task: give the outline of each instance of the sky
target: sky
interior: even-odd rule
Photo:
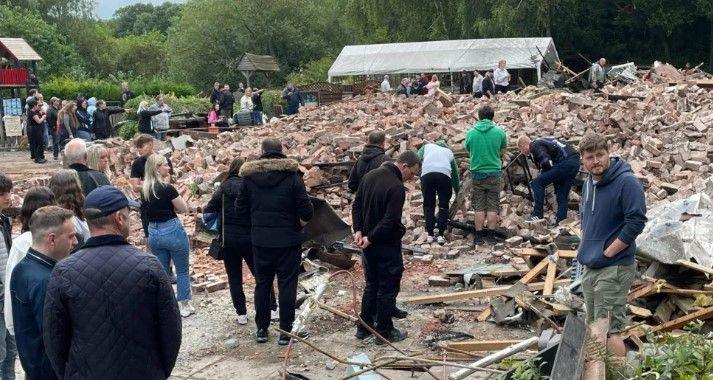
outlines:
[[[140,1],[136,0],[97,0],[97,5],[96,10],[97,16],[101,19],[107,19],[111,18],[114,12],[118,9],[125,6],[140,3],[159,5],[163,4],[164,2],[183,3],[187,0],[144,0]]]

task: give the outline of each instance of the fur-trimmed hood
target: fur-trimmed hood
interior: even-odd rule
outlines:
[[[260,160],[249,161],[242,165],[239,173],[241,177],[246,178],[254,182],[258,187],[274,187],[286,178],[299,173],[298,166],[298,162],[292,159],[284,158],[265,158]]]

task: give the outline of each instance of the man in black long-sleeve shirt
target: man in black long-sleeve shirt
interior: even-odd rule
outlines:
[[[416,152],[407,151],[401,154],[395,163],[386,162],[380,167],[369,172],[362,180],[352,206],[352,214],[355,245],[363,250],[362,258],[366,284],[363,295],[361,309],[361,318],[389,341],[396,342],[406,339],[407,334],[394,327],[392,317],[404,267],[401,252],[401,240],[406,231],[401,221],[402,212],[405,199],[405,189],[402,182],[412,179],[420,171],[420,163]],[[356,335],[357,339],[364,339],[370,335],[367,329],[359,325]]]
[[[580,167],[580,155],[574,148],[555,139],[549,138],[539,138],[532,141],[528,136],[521,136],[518,140],[518,147],[521,153],[529,157],[540,171],[540,175],[531,182],[534,204],[532,215],[528,220],[533,221],[540,221],[543,217],[544,190],[550,184],[554,185],[557,202],[557,212],[556,219],[557,223],[567,218],[568,202],[568,197],[570,190],[574,183]]]
[[[368,139],[368,143],[364,148],[360,156],[355,164],[350,171],[348,183],[348,187],[351,192],[356,192],[363,177],[369,172],[381,166],[382,163],[388,159],[388,157],[385,153],[385,133],[382,131],[376,131],[369,134]]]

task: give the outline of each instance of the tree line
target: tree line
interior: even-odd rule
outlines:
[[[648,67],[655,60],[667,61],[675,65],[706,63],[710,70],[713,59],[713,2],[706,0],[607,0],[587,2],[576,0],[433,0],[418,2],[407,0],[192,0],[184,4],[165,3],[161,5],[135,4],[117,10],[110,20],[100,20],[95,17],[96,5],[93,0],[0,0],[0,36],[23,37],[44,57],[39,70],[39,78],[55,76],[113,79],[152,78],[186,81],[198,88],[207,88],[215,81],[237,84],[244,79],[236,68],[240,55],[245,52],[275,55],[282,71],[267,78],[257,76],[258,85],[281,85],[288,78],[326,78],[328,63],[338,55],[343,46],[353,44],[480,38],[552,36],[564,63],[575,70],[588,66],[578,53],[592,61],[603,56],[613,63],[632,61]]]

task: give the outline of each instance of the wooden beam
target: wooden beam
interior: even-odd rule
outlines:
[[[493,310],[491,306],[489,306],[481,312],[478,316],[477,319],[479,322],[483,322],[487,320],[492,314]]]
[[[545,279],[545,283],[543,291],[543,295],[552,295],[554,288],[554,283],[556,276],[557,267],[556,263],[550,261],[548,266],[546,275]]]
[[[466,341],[443,343],[437,346],[447,349],[450,348],[468,352],[493,351],[502,349],[521,342],[520,340],[470,340]],[[529,348],[537,349],[537,342]]]
[[[628,303],[627,308],[630,312],[638,317],[644,318],[648,318],[652,316],[654,314],[648,309],[629,304]]]
[[[518,281],[524,284],[527,284],[532,281],[535,277],[539,276],[547,267],[550,262],[547,258],[543,258],[543,259]]]
[[[639,298],[644,297],[656,292],[657,285],[653,283],[649,283],[634,290],[630,292],[627,296],[627,302],[631,302]]]
[[[678,260],[675,262],[679,265],[692,269],[702,272],[708,275],[713,275],[713,268],[709,268],[699,264],[686,260]]]
[[[429,304],[454,301],[467,299],[499,296],[506,294],[512,285],[506,285],[483,289],[434,295],[420,296],[406,298],[402,301],[412,304]],[[539,282],[526,285],[528,291],[541,291],[544,287],[544,282]],[[564,286],[570,284],[572,280],[566,279],[565,279],[555,281],[555,286]]]
[[[539,257],[545,257],[549,255],[545,252],[532,248],[524,248],[518,253],[522,256]],[[561,258],[572,259],[577,257],[577,251],[571,250],[558,250],[557,253],[558,257]]]
[[[713,317],[713,306],[705,308],[695,312],[659,325],[652,328],[651,333],[667,332],[682,327],[695,320],[706,320]],[[630,330],[625,334],[625,338],[633,336],[641,337],[647,334],[642,328],[635,328]]]

